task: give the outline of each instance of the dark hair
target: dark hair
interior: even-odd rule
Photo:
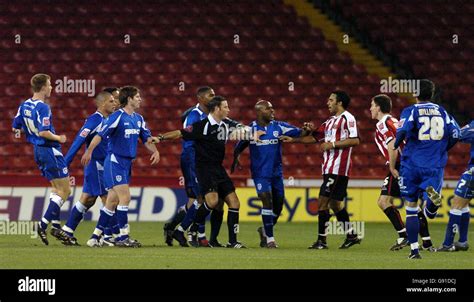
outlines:
[[[207,86],[203,86],[198,88],[196,93],[199,98],[202,94],[203,94],[207,92],[212,89],[211,87]]]
[[[375,104],[379,106],[382,113],[390,113],[390,112],[392,108],[392,101],[390,97],[384,94],[380,94],[375,96],[371,99],[373,100]]]
[[[216,108],[216,107],[220,107],[221,103],[227,100],[222,96],[216,96],[212,98],[207,105],[209,112],[214,112]]]
[[[103,88],[102,91],[107,92],[111,94],[116,91],[120,91],[121,90],[117,87],[105,87],[107,88]]]
[[[40,73],[39,74],[35,74],[31,79],[30,82],[33,92],[37,92],[41,91],[42,87],[46,85],[47,81],[51,79],[51,78],[49,75]]]
[[[429,101],[432,99],[435,89],[435,84],[431,81],[427,79],[423,79],[421,80],[420,81],[420,85],[419,90],[420,88],[418,99],[422,101]]]
[[[342,105],[344,109],[348,109],[346,108],[348,107],[350,102],[350,98],[348,94],[345,92],[340,90],[336,90],[336,91],[331,92],[331,94],[335,94],[336,96],[336,102],[342,102]]]
[[[125,107],[128,103],[128,98],[131,97],[133,98],[139,91],[139,90],[137,87],[133,86],[125,86],[120,88],[119,97],[119,101],[121,105],[121,107]]]

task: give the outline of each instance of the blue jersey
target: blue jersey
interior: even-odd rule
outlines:
[[[65,157],[66,162],[69,167],[73,159],[78,151],[85,142],[87,149],[90,143],[95,135],[101,128],[106,119],[101,113],[97,111],[86,119],[85,123],[79,131],[74,140]],[[103,139],[99,145],[94,149],[92,154],[92,158],[101,161],[105,159],[107,152],[107,140]]]
[[[60,148],[60,143],[56,141],[51,141],[39,136],[39,132],[48,130],[55,135],[55,130],[53,124],[51,111],[49,105],[40,100],[34,100],[30,98],[22,103],[19,107],[17,114],[13,121],[12,128],[18,129],[22,128],[26,135],[27,141],[36,146],[40,146]]]
[[[206,118],[207,116],[208,115],[199,109],[199,105],[195,105],[197,106],[192,110],[189,113],[186,117],[183,123],[183,129],[187,128],[189,126]],[[183,153],[188,152],[192,152],[194,147],[194,140],[187,140],[183,139],[182,142]],[[189,148],[193,149],[191,150],[187,149]]]
[[[115,112],[107,119],[98,133],[99,136],[104,140],[108,138],[108,146],[107,153],[135,159],[137,151],[138,139],[139,137],[144,144],[151,135],[150,130],[146,128],[145,122],[142,116],[135,112],[130,115],[122,109]]]
[[[471,157],[468,165],[468,169],[471,169],[474,165],[474,120],[467,125],[461,129],[459,139],[462,142],[466,143],[471,144],[471,148],[470,153]]]
[[[406,143],[403,149],[401,159],[401,165],[421,167],[444,168],[447,162],[448,157],[447,152],[450,147],[457,138],[459,131],[459,127],[453,118],[439,105],[428,102],[424,103],[415,104],[406,108],[402,111],[397,131],[397,139],[395,144],[396,148],[405,139]]]
[[[267,133],[261,136],[260,137],[261,142],[250,141],[250,152],[251,170],[252,178],[263,178],[282,177],[282,143],[278,138],[282,135],[293,137],[300,137],[302,130],[285,122],[279,121],[272,121],[265,127],[259,126],[256,121],[255,121],[250,124],[252,131],[262,130]],[[246,143],[247,142],[241,141],[236,145],[236,150],[241,146],[238,146]]]

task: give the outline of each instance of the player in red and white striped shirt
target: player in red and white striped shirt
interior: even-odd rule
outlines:
[[[372,119],[378,120],[376,126],[375,141],[380,151],[384,157],[388,166],[389,170],[381,189],[381,194],[377,202],[378,205],[388,217],[397,232],[399,237],[394,245],[389,249],[393,251],[399,250],[408,245],[408,243],[405,225],[400,216],[398,209],[392,205],[394,198],[401,198],[400,191],[398,182],[400,163],[399,157],[400,153],[400,148],[394,151],[394,145],[396,137],[397,125],[398,121],[390,115],[392,104],[391,98],[383,93],[372,98],[370,110]],[[421,211],[418,214],[420,225],[420,233],[423,240],[423,245],[426,250],[432,245],[428,228],[428,223],[426,218]]]
[[[347,188],[351,166],[351,161],[352,147],[359,144],[357,125],[354,116],[346,110],[350,102],[350,97],[343,91],[333,91],[330,96],[327,103],[329,111],[333,115],[309,136],[298,138],[281,137],[281,140],[289,142],[315,143],[320,142],[323,153],[324,162],[322,166],[323,183],[320,189],[319,198],[318,227],[319,225],[319,233],[317,241],[309,248],[314,249],[328,249],[326,239],[327,235],[326,228],[331,216],[329,210],[330,207],[335,214],[339,222],[343,222],[346,229],[347,237],[340,248],[348,248],[353,245],[360,243],[361,239],[353,231],[350,222],[348,213],[343,203],[344,199],[347,195]]]
[[[389,249],[393,251],[399,250],[408,245],[407,235],[405,226],[398,210],[393,204],[394,198],[400,198],[400,190],[398,182],[399,175],[398,170],[400,166],[399,156],[399,149],[394,150],[393,146],[396,138],[397,120],[390,115],[392,104],[390,97],[381,93],[372,98],[370,110],[372,119],[378,120],[376,126],[375,141],[380,151],[384,157],[389,168],[389,172],[384,180],[381,190],[381,194],[377,202],[378,205],[388,218],[394,227],[398,234],[397,242]]]

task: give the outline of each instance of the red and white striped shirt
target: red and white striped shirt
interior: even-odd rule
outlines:
[[[380,151],[386,160],[386,164],[390,163],[389,162],[388,146],[389,142],[396,138],[397,124],[398,120],[394,118],[390,115],[385,115],[381,120],[377,122],[376,127],[375,137],[375,141]]]
[[[331,142],[342,141],[351,138],[358,138],[358,132],[356,120],[352,114],[345,110],[340,116],[333,116],[321,125],[318,130],[313,133],[313,135],[318,141]],[[346,148],[337,148],[324,151],[323,155],[324,161],[322,165],[322,174],[332,174],[345,176],[349,176],[352,164],[351,159],[352,147]]]

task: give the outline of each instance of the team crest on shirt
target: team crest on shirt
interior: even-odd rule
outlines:
[[[262,184],[258,183],[257,185],[257,189],[260,190],[262,189]]]
[[[119,182],[121,182],[122,178],[122,176],[121,175],[117,175],[116,177],[116,181]]]
[[[378,125],[379,130],[384,130],[384,126],[382,123]]]
[[[48,117],[44,117],[42,121],[42,126],[47,127],[45,126],[50,126],[50,118]]]
[[[191,133],[193,129],[193,126],[191,125],[187,126],[189,127],[184,128],[184,131],[189,132]]]
[[[273,135],[274,137],[278,137],[279,132],[277,131],[273,131]]]
[[[91,130],[86,128],[85,129],[81,131],[80,136],[84,138],[86,138],[88,134],[89,134]]]
[[[139,121],[137,122],[138,128],[141,128],[141,121]]]
[[[355,121],[349,121],[348,123],[349,127],[355,127]]]

